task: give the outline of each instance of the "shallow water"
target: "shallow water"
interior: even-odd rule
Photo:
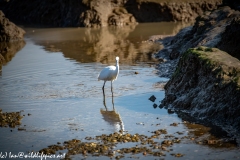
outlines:
[[[0,108],[5,112],[14,112],[22,110],[23,119],[20,127],[27,130],[19,132],[17,128],[0,128],[0,152],[11,152],[16,154],[19,152],[37,151],[50,145],[59,142],[63,142],[74,138],[82,140],[87,136],[93,137],[98,135],[116,132],[122,129],[127,132],[133,134],[137,133],[151,136],[150,132],[159,129],[167,129],[168,133],[178,137],[177,132],[182,132],[183,136],[188,135],[193,137],[198,136],[199,140],[202,136],[209,137],[208,129],[201,126],[185,124],[176,114],[168,114],[168,110],[158,108],[154,109],[153,104],[159,105],[164,96],[163,86],[168,79],[162,77],[158,77],[154,65],[156,61],[150,54],[162,47],[146,41],[150,36],[159,34],[166,35],[176,34],[184,25],[175,23],[147,23],[123,28],[119,28],[113,27],[100,29],[70,28],[59,29],[53,28],[48,29],[26,28],[26,44],[2,69],[0,80]],[[183,143],[173,145],[171,151],[163,158],[170,159],[175,159],[170,153],[181,153],[185,155],[178,159],[239,159],[239,149],[233,145],[217,148],[216,146],[196,144],[194,140],[184,140]],[[106,109],[103,102],[102,86],[103,82],[97,80],[98,74],[103,67],[114,64],[115,55],[120,57],[120,71],[118,79],[113,83],[114,91],[113,103],[109,82],[105,84],[106,102]],[[131,158],[151,159],[156,157],[151,156],[135,155]],[[153,102],[147,100],[153,95],[158,98]],[[91,159],[104,159],[107,157],[87,157]],[[74,159],[83,158],[80,154],[72,157]],[[173,122],[179,123],[178,127],[170,126]],[[113,104],[117,114],[112,114]],[[124,158],[132,157],[130,154]]]

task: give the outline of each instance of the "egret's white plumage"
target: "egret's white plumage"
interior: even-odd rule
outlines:
[[[98,80],[103,80],[104,82],[103,86],[102,88],[104,92],[104,88],[106,81],[111,81],[111,90],[112,88],[112,82],[117,79],[117,78],[119,71],[119,57],[116,57],[116,66],[109,66],[104,68],[100,73],[98,77]]]

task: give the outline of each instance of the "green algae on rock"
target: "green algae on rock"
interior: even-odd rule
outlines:
[[[240,111],[239,113],[240,105],[240,61],[226,53],[216,48],[200,47],[189,49],[181,56],[175,72],[169,81],[165,86],[166,91],[165,94],[166,96],[162,102],[161,106],[166,106],[169,108],[173,108],[178,111],[183,112],[195,119],[211,125],[218,126],[228,133],[231,138],[237,139],[238,143],[240,142],[240,136],[239,132],[240,128]]]

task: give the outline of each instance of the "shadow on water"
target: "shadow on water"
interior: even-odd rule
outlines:
[[[178,117],[185,121],[192,122],[183,124],[189,129],[189,135],[194,135],[199,143],[200,144],[205,144],[210,146],[211,147],[221,148],[222,147],[235,147],[238,145],[236,139],[229,136],[226,131],[225,132],[222,128],[212,124],[206,120],[197,119],[188,115],[189,114],[179,111],[175,112],[177,113]]]

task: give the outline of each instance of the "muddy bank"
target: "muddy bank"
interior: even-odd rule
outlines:
[[[175,71],[171,78],[165,87],[166,91],[164,100],[162,102],[162,106],[165,106],[187,114],[206,123],[212,124],[218,126],[227,132],[232,139],[237,139],[238,143],[240,142],[240,113],[238,112],[240,108],[240,61],[227,53],[215,48],[199,47],[194,49],[190,49],[182,55]]]
[[[195,24],[191,27],[184,28],[176,36],[166,37],[160,40],[164,47],[157,55],[160,58],[164,59],[164,63],[158,65],[159,72],[160,76],[171,77],[165,87],[166,91],[164,100],[162,102],[161,107],[165,107],[178,111],[176,112],[186,113],[187,117],[204,124],[220,127],[233,139],[240,143],[240,137],[239,133],[240,127],[240,121],[238,111],[240,108],[239,75],[240,77],[239,46],[239,22],[240,12],[234,10],[229,7],[223,7],[211,12],[206,12],[202,15],[196,18]]]
[[[165,0],[155,1],[151,0],[145,1],[128,0],[124,1],[119,0],[115,1],[104,0],[104,1],[97,0],[91,1],[88,0],[84,1],[73,0],[67,1],[57,1],[55,0],[50,2],[46,1],[37,0],[33,2],[29,0],[13,0],[9,1],[0,1],[1,7],[0,7],[9,18],[15,22],[23,24],[39,25],[61,27],[99,27],[111,25],[120,26],[135,24],[137,22],[149,22],[172,21],[182,21],[186,22],[194,20],[197,16],[202,14],[204,11],[216,9],[218,5],[222,4],[222,0],[218,0],[200,1],[201,0],[189,1],[184,0],[180,1],[163,1]]]

